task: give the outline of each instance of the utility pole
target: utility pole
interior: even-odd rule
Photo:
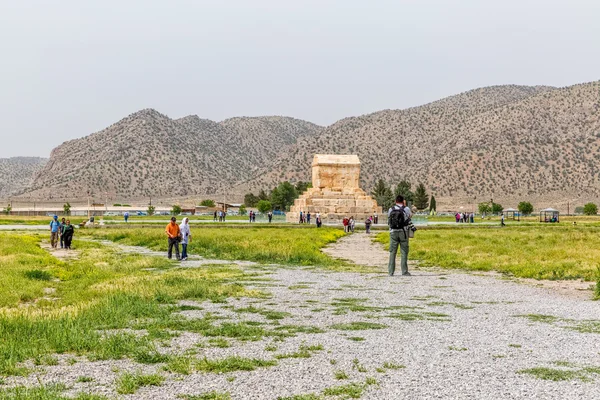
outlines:
[[[87,211],[88,221],[90,218],[90,192],[88,189],[87,196],[87,200],[88,204],[87,207]]]

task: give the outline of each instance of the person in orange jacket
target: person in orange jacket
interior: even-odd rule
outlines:
[[[172,257],[172,252],[174,246],[175,250],[177,260],[180,260],[179,244],[180,240],[180,229],[176,221],[176,217],[172,217],[170,222],[166,227],[165,231],[168,237],[168,258],[171,259]]]

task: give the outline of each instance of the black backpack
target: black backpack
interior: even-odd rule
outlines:
[[[408,224],[408,220],[404,211],[404,207],[397,208],[393,207],[390,213],[389,220],[389,225],[391,229],[396,230],[405,228]]]

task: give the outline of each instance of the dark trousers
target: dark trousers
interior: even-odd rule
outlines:
[[[176,257],[179,261],[180,257],[179,248],[179,243],[178,238],[168,238],[168,258],[171,259],[172,257],[172,251],[174,247],[175,249]]]
[[[181,257],[182,259],[187,258],[187,244],[183,243],[182,244],[182,252]]]
[[[60,247],[63,248],[64,248],[65,244],[64,246],[64,237],[61,233],[60,240]]]

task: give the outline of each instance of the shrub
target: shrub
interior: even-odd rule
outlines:
[[[155,211],[155,207],[151,205],[149,205],[147,209],[147,214],[150,216],[154,215]]]
[[[178,205],[173,205],[172,207],[171,214],[173,215],[177,215],[181,214],[182,210],[182,207]]]
[[[257,207],[259,211],[259,212],[264,213],[262,214],[269,212],[272,208],[272,203],[266,200],[260,200],[258,203]]]
[[[210,199],[204,199],[206,200],[202,200],[200,204],[202,206],[211,207],[215,207],[215,201]]]

